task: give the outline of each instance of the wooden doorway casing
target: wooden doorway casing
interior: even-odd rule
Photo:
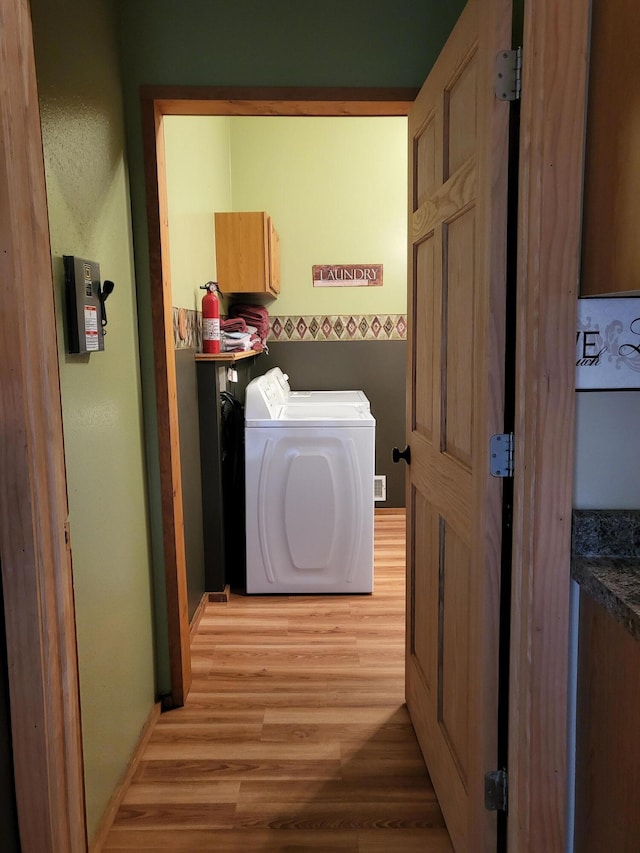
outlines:
[[[509,713],[509,796],[508,851],[565,851],[568,812],[567,747],[568,660],[571,517],[573,499],[576,300],[579,292],[586,97],[590,12],[590,0],[559,3],[554,0],[525,0],[519,169],[516,345],[515,456]]]
[[[171,705],[178,706],[184,703],[190,684],[189,631],[179,445],[177,395],[173,341],[168,219],[163,124],[164,115],[201,116],[206,115],[247,116],[406,116],[416,94],[415,89],[282,89],[143,87],[141,94],[141,102],[149,244],[149,259],[158,435],[169,645],[169,660],[171,684]]]
[[[87,846],[77,653],[58,357],[45,176],[30,13],[27,0],[2,3],[0,34],[0,280],[2,284],[2,310],[0,318],[0,554],[5,615],[15,792],[21,848],[26,853],[81,853]]]

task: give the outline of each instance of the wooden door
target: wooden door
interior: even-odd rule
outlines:
[[[489,475],[488,451],[490,435],[503,431],[507,153],[509,105],[493,96],[493,68],[499,48],[510,47],[511,5],[503,0],[470,0],[416,100],[409,119],[410,156],[409,213],[410,255],[407,432],[412,456],[407,479],[408,548],[406,697],[410,712],[456,851],[496,850],[496,816],[484,809],[484,773],[497,768],[498,639],[502,516],[501,482]]]

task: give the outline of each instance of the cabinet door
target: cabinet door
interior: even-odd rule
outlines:
[[[638,791],[640,787],[640,728],[638,724],[638,708],[640,704],[640,642],[619,622],[588,594],[580,593],[576,752],[575,853],[631,853],[640,849],[640,811],[638,807]]]
[[[273,224],[271,217],[269,217],[269,279],[271,292],[275,295],[280,292],[280,253],[279,236]]]
[[[640,49],[640,6],[636,0],[593,0],[591,38],[584,199],[584,222],[581,296],[588,296],[640,290],[640,242],[637,237],[639,224],[638,199],[640,192],[640,131],[638,121],[638,105],[640,98],[640,77],[637,72],[637,60]]]
[[[223,294],[237,294],[241,293],[278,295],[279,289],[279,266],[278,237],[270,218],[265,212],[215,213],[215,227],[217,274],[218,283]]]

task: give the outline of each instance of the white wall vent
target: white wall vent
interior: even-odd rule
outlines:
[[[386,501],[386,475],[374,475],[374,501]]]

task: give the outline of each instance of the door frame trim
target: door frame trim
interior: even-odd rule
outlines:
[[[2,235],[0,278],[3,284],[3,303],[0,321],[0,390],[2,422],[0,433],[0,532],[15,792],[21,848],[30,851],[79,853],[87,848],[78,668],[59,372],[58,349],[41,129],[29,4],[26,0],[12,0],[3,5],[0,33],[0,127],[0,231]]]
[[[152,325],[162,513],[171,689],[170,705],[174,707],[184,704],[191,681],[185,550],[183,520],[176,379],[173,335],[168,218],[163,121],[165,115],[201,116],[206,115],[248,116],[406,116],[417,92],[415,89],[331,89],[143,86],[141,90],[142,133],[145,167]]]
[[[515,454],[509,736],[509,797],[508,850],[564,850],[568,830],[567,725],[571,521],[573,498],[575,403],[575,352],[576,302],[579,290],[587,71],[590,13],[590,0],[559,4],[553,0],[526,0],[524,21],[518,222]]]

